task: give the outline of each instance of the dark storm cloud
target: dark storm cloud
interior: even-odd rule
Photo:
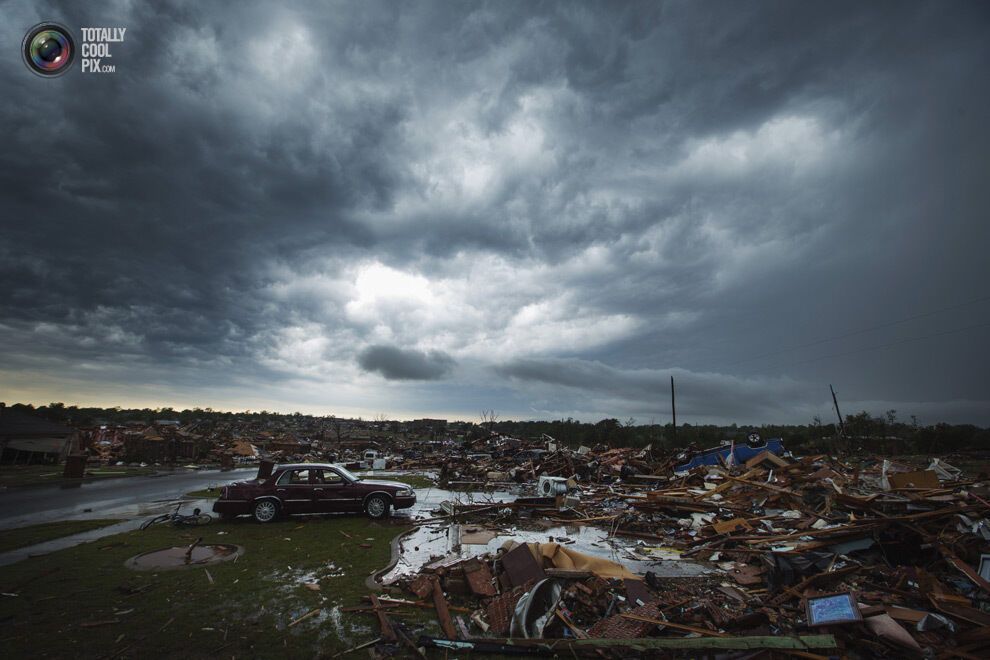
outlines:
[[[990,401],[990,353],[973,331],[835,359],[818,358],[990,320],[990,304],[976,305],[770,359],[754,357],[978,297],[989,277],[986,169],[990,22],[985,3],[490,3],[238,3],[235,8],[204,3],[7,3],[0,38],[12,54],[28,26],[47,18],[78,26],[127,26],[127,40],[113,47],[115,74],[39,80],[14,56],[0,60],[0,121],[8,129],[0,161],[0,340],[5,364],[46,374],[111,367],[120,381],[175,370],[174,385],[320,378],[320,360],[377,372],[391,379],[452,377],[452,364],[498,364],[502,383],[489,383],[491,369],[457,369],[464,379],[437,404],[475,414],[479,399],[515,407],[547,391],[545,408],[589,416],[630,405],[641,415],[670,372],[711,398],[697,409],[804,420],[827,382],[838,382],[854,401],[908,401],[935,411],[939,401]],[[358,285],[369,264],[380,264],[414,279],[385,274]],[[432,355],[394,346],[442,346]]]
[[[379,345],[371,345],[361,352],[358,357],[358,363],[366,371],[378,373],[390,380],[437,380],[448,374],[455,365],[454,360],[448,355],[439,351],[421,351],[413,349],[402,349],[393,346]]]
[[[3,318],[14,324],[46,321],[69,322],[71,334],[101,333],[103,318],[89,328],[85,317],[104,309],[125,329],[138,334],[144,351],[168,359],[177,352],[199,351],[205,356],[246,352],[245,342],[228,342],[232,329],[246,337],[258,332],[268,322],[251,293],[265,282],[255,265],[274,250],[289,253],[315,242],[360,245],[368,240],[368,231],[346,217],[348,208],[386,204],[390,184],[390,166],[381,149],[401,114],[391,102],[334,108],[349,133],[323,150],[313,143],[310,127],[318,108],[301,104],[264,119],[256,113],[278,91],[261,86],[245,85],[242,98],[211,95],[229,93],[231,82],[250,73],[221,44],[240,25],[258,25],[258,8],[233,18],[204,14],[193,5],[85,8],[68,3],[37,14],[54,15],[75,26],[115,21],[128,26],[128,41],[114,48],[118,73],[88,79],[73,72],[56,82],[24,76],[20,62],[6,62],[2,74],[5,93],[4,120],[15,126],[0,159],[0,184],[5,192],[5,242]],[[196,47],[220,48],[223,61],[204,69]],[[21,5],[15,15],[30,24],[33,12]],[[13,39],[20,23],[8,21],[6,39]],[[49,104],[33,102],[39,93],[54,95]]]

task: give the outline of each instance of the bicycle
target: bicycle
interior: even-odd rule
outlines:
[[[180,502],[173,513],[169,513],[161,514],[143,523],[140,527],[142,531],[147,529],[153,525],[163,523],[170,522],[175,526],[193,526],[204,525],[212,522],[213,518],[211,515],[204,513],[198,508],[194,509],[192,515],[178,513],[183,503]]]

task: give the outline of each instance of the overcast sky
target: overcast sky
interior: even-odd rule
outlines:
[[[370,416],[476,418],[487,408],[504,418],[669,421],[669,377],[677,382],[679,421],[759,423],[832,420],[829,385],[834,383],[844,412],[897,410],[900,418],[990,424],[990,6],[984,2],[412,2],[0,2],[0,119],[5,141],[0,156],[0,399],[15,402],[261,409]],[[115,73],[42,79],[27,71],[17,51],[27,28],[45,19],[80,27],[127,27],[125,42],[111,46]]]

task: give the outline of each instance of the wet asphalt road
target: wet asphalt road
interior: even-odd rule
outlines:
[[[223,472],[216,470],[193,470],[164,473],[150,477],[131,477],[104,479],[85,483],[23,487],[0,491],[0,529],[60,520],[99,518],[113,518],[128,519],[136,516],[155,515],[169,508],[168,504],[188,492],[253,477],[257,472],[257,466]]]

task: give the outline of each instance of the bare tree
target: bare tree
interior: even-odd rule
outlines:
[[[493,408],[492,410],[484,410],[481,412],[482,426],[486,426],[491,432],[498,418],[498,415]]]

